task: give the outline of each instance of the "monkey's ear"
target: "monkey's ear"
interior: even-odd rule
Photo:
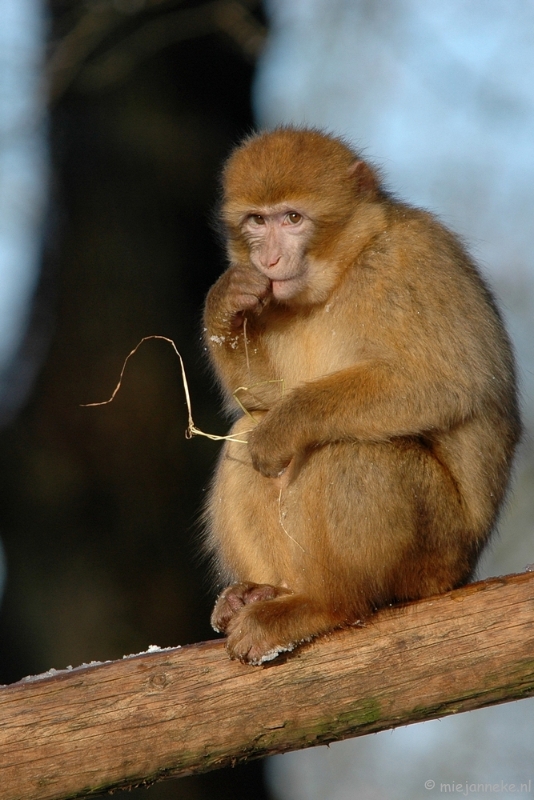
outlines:
[[[368,164],[362,160],[355,160],[350,166],[348,170],[349,177],[353,180],[353,184],[357,194],[363,194],[367,196],[375,196],[378,191],[378,182],[376,174]]]

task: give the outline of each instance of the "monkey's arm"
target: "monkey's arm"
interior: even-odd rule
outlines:
[[[385,362],[369,361],[297,387],[271,409],[265,417],[248,436],[250,453],[254,467],[265,476],[276,477],[289,463],[295,455],[315,446],[337,441],[384,441],[395,438],[448,431],[477,413],[477,395],[467,381],[463,384],[460,375],[449,381],[438,374],[425,380],[408,366],[400,367]]]
[[[206,303],[204,317],[205,339],[218,376],[230,402],[232,401],[232,392],[240,386],[253,386],[272,377],[272,370],[268,369],[264,352],[256,330],[258,318],[270,296],[270,281],[260,273],[247,266],[236,265],[229,268],[219,279],[209,292]]]

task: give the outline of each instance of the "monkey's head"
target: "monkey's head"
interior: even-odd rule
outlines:
[[[232,153],[223,170],[223,191],[222,218],[227,231],[229,254],[234,263],[249,263],[270,279],[274,299],[283,302],[317,302],[325,299],[335,279],[334,268],[325,270],[324,265],[343,229],[363,205],[378,200],[381,194],[376,174],[363,160],[341,140],[318,131],[295,128],[282,128],[251,136]]]

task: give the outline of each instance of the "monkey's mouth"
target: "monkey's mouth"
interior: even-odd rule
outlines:
[[[287,299],[295,295],[301,288],[302,276],[297,274],[286,278],[282,278],[271,281],[271,287],[273,295],[277,299]]]

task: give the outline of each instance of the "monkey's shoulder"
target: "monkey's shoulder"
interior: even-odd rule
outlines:
[[[475,262],[461,238],[451,230],[434,213],[395,201],[387,201],[387,225],[378,232],[358,259],[359,263],[390,277],[400,285],[409,284],[426,292],[432,292],[432,286],[437,294],[456,290],[477,295],[483,303],[493,305],[492,296]]]
[[[449,228],[434,214],[430,211],[396,201],[388,203],[387,224],[377,237],[377,241],[386,246],[397,249],[402,248],[405,253],[409,255],[419,254],[451,259],[459,263],[472,263],[466,247],[459,236]]]

